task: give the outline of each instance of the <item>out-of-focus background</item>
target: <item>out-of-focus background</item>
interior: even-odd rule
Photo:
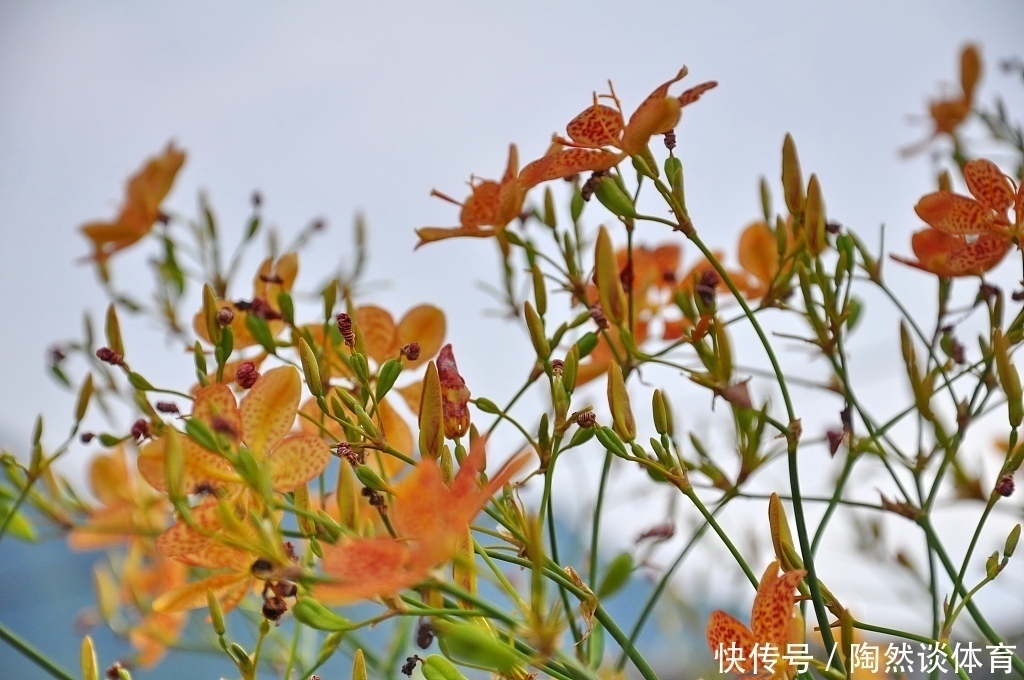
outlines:
[[[172,139],[190,154],[165,208],[194,216],[198,191],[205,191],[225,232],[241,233],[254,189],[262,193],[264,216],[286,240],[317,218],[328,226],[302,260],[298,289],[310,290],[352,253],[351,223],[358,210],[368,219],[370,256],[366,299],[397,312],[426,301],[444,307],[461,368],[475,394],[506,400],[532,362],[522,328],[486,311],[497,304],[476,282],[497,283],[497,256],[490,242],[451,241],[414,251],[416,226],[457,224],[457,208],[428,196],[433,187],[461,197],[470,174],[499,177],[510,141],[530,160],[612,78],[627,111],[685,63],[692,73],[683,86],[714,78],[721,85],[684,113],[677,152],[685,164],[689,210],[705,240],[734,254],[739,229],[759,216],[758,177],[765,174],[777,191],[782,137],[794,134],[805,170],[819,175],[831,216],[875,244],[884,223],[886,250],[908,254],[916,198],[934,188],[937,167],[928,152],[903,161],[896,152],[930,133],[925,104],[956,83],[959,50],[967,41],[980,44],[986,67],[979,98],[999,90],[1016,111],[1024,111],[1021,82],[998,71],[999,60],[1020,54],[1024,7],[1018,2],[876,1],[828,5],[747,0],[724,3],[652,3],[634,6],[602,1],[556,6],[543,2],[330,5],[249,3],[0,3],[0,309],[4,310],[0,344],[0,447],[25,456],[35,416],[42,412],[54,445],[68,422],[74,397],[49,378],[44,367],[49,346],[80,334],[82,309],[98,317],[107,304],[91,268],[78,261],[89,251],[76,226],[116,211],[125,178]],[[96,556],[68,554],[59,543],[28,551],[8,538],[0,546],[0,620],[73,668],[79,639],[71,620],[91,599],[88,566]],[[879,311],[880,333],[862,330],[850,347],[861,365],[862,395],[883,409],[888,399],[906,399],[897,347],[879,344],[878,337],[895,338],[895,316]],[[712,551],[678,578],[681,593],[705,592],[690,602],[699,612],[721,604],[746,609],[750,594],[736,603],[739,572],[713,576],[707,560],[724,558]],[[625,545],[666,515],[663,500],[641,501],[625,492],[615,499],[621,520],[608,528],[611,544]],[[163,337],[141,323],[129,340],[137,366],[155,380],[188,374],[187,361],[167,361]],[[917,619],[897,585],[859,589],[864,610],[902,626]],[[889,263],[889,280],[927,315],[934,305],[933,279]],[[112,266],[121,286],[146,291],[152,282],[141,255],[114,258]],[[35,677],[7,647],[0,645],[0,676]],[[93,449],[78,445],[63,462],[62,471],[80,477]],[[825,574],[857,584],[857,566],[839,562],[820,565]],[[565,518],[585,515],[589,494],[566,491]],[[663,664],[671,668],[674,630],[670,623],[661,638]],[[705,396],[688,427],[712,429]],[[180,656],[147,677],[183,677]],[[835,473],[824,451],[810,468],[824,479]],[[645,226],[637,239],[653,246],[671,237]],[[1021,605],[1019,590],[1006,603],[1005,620]],[[991,432],[968,444],[980,451],[991,447]],[[116,656],[118,641],[102,638],[101,652]],[[1006,530],[993,527],[993,542]]]

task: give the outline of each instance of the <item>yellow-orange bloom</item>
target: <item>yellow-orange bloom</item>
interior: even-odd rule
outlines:
[[[718,610],[711,613],[706,633],[709,646],[724,671],[739,674],[769,675],[776,678],[788,677],[791,673],[782,657],[787,651],[787,644],[801,642],[803,637],[803,622],[798,613],[794,618],[795,589],[806,573],[803,569],[786,572],[780,578],[778,561],[774,561],[766,569],[759,584],[752,611],[750,629],[726,612]],[[773,670],[765,667],[765,659],[773,661]]]
[[[101,506],[90,509],[87,520],[69,532],[68,540],[71,547],[76,550],[90,550],[117,544],[155,538],[164,528],[169,517],[170,508],[165,497],[157,493],[145,482],[129,474],[123,446],[118,446],[107,454],[98,455],[91,463],[89,473],[90,487],[100,502]]]
[[[313,591],[317,598],[327,603],[338,604],[366,599],[392,596],[427,579],[434,569],[452,559],[474,518],[494,495],[528,459],[522,455],[513,458],[492,478],[482,485],[478,481],[485,464],[484,442],[478,438],[449,487],[445,485],[441,472],[433,460],[423,460],[394,487],[392,521],[399,538],[361,538],[346,540],[334,546],[324,545],[323,570],[332,580],[317,586]]]
[[[115,221],[86,223],[79,230],[93,243],[94,253],[92,258],[102,263],[114,253],[133,244],[148,234],[160,215],[160,205],[172,187],[175,177],[185,160],[185,153],[170,143],[162,154],[149,160],[143,168],[129,179],[126,189],[126,198]]]

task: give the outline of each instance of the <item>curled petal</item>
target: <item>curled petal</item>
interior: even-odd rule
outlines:
[[[594,150],[571,148],[546,155],[526,165],[520,174],[519,181],[526,189],[546,181],[565,178],[585,171],[601,171],[608,170],[622,160],[623,155],[600,150]]]
[[[936,275],[946,277],[977,276],[982,274],[996,266],[1009,250],[1011,243],[1008,238],[989,234],[980,235],[973,243],[969,243],[965,238],[943,233],[934,229],[924,229],[915,233],[912,238],[912,247],[917,260],[913,261],[896,256],[892,259]]]
[[[586,109],[570,121],[567,127],[567,134],[571,140],[582,147],[599,148],[605,146],[618,146],[624,127],[624,123],[621,113],[614,108],[596,103]]]
[[[665,133],[674,128],[679,121],[682,105],[679,99],[667,97],[669,86],[687,76],[687,70],[684,66],[676,76],[658,87],[644,100],[630,118],[623,133],[621,147],[628,155],[642,152],[652,135]]]
[[[992,211],[973,199],[946,191],[940,191],[923,196],[915,207],[915,212],[928,225],[944,233],[957,235],[978,234],[994,229],[995,216]]]
[[[752,609],[751,626],[755,639],[762,644],[770,643],[780,650],[785,649],[791,625],[797,586],[806,574],[804,570],[796,570],[785,573],[781,577],[778,575],[779,565],[777,561],[770,564],[762,577]]]
[[[711,613],[706,632],[706,636],[710,650],[724,667],[726,659],[737,662],[732,670],[741,673],[746,673],[752,670],[749,660],[754,651],[755,641],[753,634],[740,622],[734,617],[723,611],[718,610]]]
[[[286,435],[294,423],[300,399],[302,383],[297,369],[291,366],[281,366],[265,372],[241,401],[241,414],[243,429],[243,439],[258,460],[263,459]]]
[[[680,105],[684,107],[699,100],[704,93],[718,86],[717,81],[707,81],[685,91],[678,97]]]
[[[972,195],[984,206],[1003,216],[1014,203],[1014,191],[1008,179],[993,162],[985,159],[977,159],[966,163],[963,170],[965,180]]]
[[[470,228],[458,227],[451,228],[437,227],[423,227],[415,230],[420,239],[416,246],[418,248],[427,243],[453,238],[465,237],[484,238],[495,236],[498,233],[496,229],[481,229],[474,227]]]
[[[779,258],[777,240],[774,234],[764,221],[751,223],[741,234],[738,250],[738,258],[740,265],[757,279],[763,290],[767,290],[779,271]]]

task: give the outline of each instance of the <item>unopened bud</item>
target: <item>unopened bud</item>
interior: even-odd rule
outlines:
[[[118,366],[123,365],[123,357],[115,351],[108,347],[101,347],[96,352],[96,356],[102,361],[111,365]]]
[[[1009,497],[1014,493],[1015,487],[1015,483],[1013,475],[1008,473],[1000,477],[995,486],[996,493],[1003,497]]]
[[[400,348],[400,354],[408,360],[414,362],[419,359],[421,352],[421,348],[418,342],[412,342]]]
[[[260,374],[256,367],[254,362],[248,361],[241,364],[236,371],[235,379],[238,385],[244,389],[251,388],[256,382],[260,378]]]
[[[131,434],[136,441],[140,441],[151,436],[150,426],[148,421],[144,419],[139,419],[131,426]]]
[[[234,311],[227,307],[223,307],[216,313],[216,321],[221,327],[228,326],[234,321]]]
[[[339,313],[336,318],[338,329],[346,345],[351,348],[355,346],[356,339],[351,316],[346,313]]]

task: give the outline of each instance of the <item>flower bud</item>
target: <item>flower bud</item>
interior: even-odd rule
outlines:
[[[636,426],[622,372],[618,364],[613,362],[610,366],[608,373],[607,396],[612,415],[615,432],[625,441],[632,441],[636,436]]]
[[[246,361],[241,364],[236,371],[235,378],[237,384],[244,389],[248,389],[252,387],[260,377],[260,374],[256,368],[255,363],[251,361]]]
[[[87,635],[83,638],[80,650],[80,663],[83,680],[100,680],[98,663],[94,646],[91,637]]]
[[[1003,497],[1009,497],[1014,493],[1015,485],[1013,474],[1007,473],[999,478],[995,486],[996,493]]]
[[[601,227],[597,240],[595,254],[595,277],[602,311],[612,323],[618,325],[622,323],[626,315],[627,303],[614,251],[609,234],[605,228]]]
[[[653,415],[656,431],[660,434],[671,435],[673,429],[671,411],[667,399],[661,390],[655,390],[652,399],[653,404],[652,407]]]
[[[220,604],[214,595],[212,590],[207,589],[207,602],[210,613],[211,623],[215,633],[219,636],[224,636],[226,630],[223,612]]]
[[[119,322],[115,307],[112,302],[107,308],[105,329],[107,341],[107,347],[114,351],[118,356],[123,357],[125,353],[121,333]]]
[[[551,353],[550,345],[546,336],[542,319],[529,301],[524,302],[524,314],[531,339],[538,357],[541,360],[547,359]]]
[[[436,361],[436,365],[441,391],[443,420],[445,437],[449,439],[455,439],[466,434],[469,428],[470,416],[468,405],[470,394],[464,380],[458,371],[451,344],[447,344],[441,350]]]
[[[784,141],[782,155],[782,180],[787,208],[791,214],[802,213],[805,199],[801,171],[795,143],[791,135],[787,133]]]
[[[306,340],[300,336],[295,337],[295,343],[299,351],[301,366],[307,386],[313,396],[320,397],[324,395],[324,390],[320,374],[319,365],[316,357]]]
[[[436,459],[440,457],[444,439],[443,407],[442,402],[441,388],[437,368],[434,362],[429,362],[423,382],[423,389],[421,397],[419,417],[419,443],[421,458]]]
[[[292,608],[292,612],[297,621],[317,630],[332,632],[351,630],[351,622],[332,611],[316,600],[310,597],[305,597],[298,600]]]

